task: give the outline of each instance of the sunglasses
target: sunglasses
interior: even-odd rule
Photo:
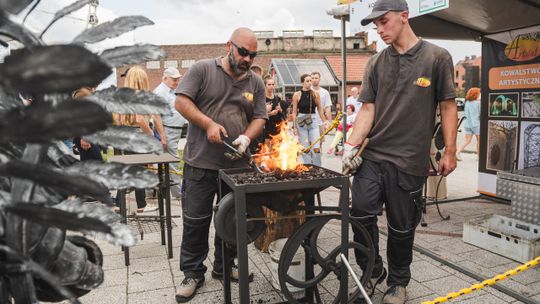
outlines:
[[[243,57],[249,56],[252,60],[253,59],[257,56],[257,52],[251,52],[246,49],[242,47],[240,47],[233,42],[231,40],[231,44],[237,49],[239,55]]]

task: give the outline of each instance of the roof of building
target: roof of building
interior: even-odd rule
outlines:
[[[338,83],[332,70],[325,60],[326,59],[272,59],[272,66],[275,70],[277,78],[277,87],[288,86],[301,86],[302,84],[300,81],[301,75],[306,74],[310,74],[316,71],[320,73],[320,86],[338,86]]]
[[[361,54],[357,55],[347,55],[347,72],[347,82],[361,82],[363,78],[366,64],[368,60],[371,56],[371,54]],[[325,57],[327,61],[335,73],[336,77],[341,80],[343,75],[342,70],[342,60],[341,56],[335,55],[331,55]]]

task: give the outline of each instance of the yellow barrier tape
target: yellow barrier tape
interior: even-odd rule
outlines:
[[[537,258],[506,272],[502,274],[497,275],[492,278],[484,280],[483,282],[474,284],[468,288],[461,289],[457,292],[452,292],[443,297],[439,297],[431,301],[425,301],[421,304],[436,304],[443,303],[449,300],[454,299],[458,297],[481,289],[487,286],[493,285],[500,281],[517,274],[522,272],[539,264],[540,264],[540,256]]]

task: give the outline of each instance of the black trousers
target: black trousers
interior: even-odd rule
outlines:
[[[383,269],[383,263],[379,251],[379,233],[377,225],[377,216],[382,213],[383,204],[385,204],[389,235],[387,242],[388,277],[387,282],[388,286],[398,285],[407,286],[411,277],[410,266],[413,256],[412,251],[415,229],[421,219],[422,205],[422,187],[426,177],[409,175],[401,171],[394,165],[390,163],[376,163],[365,159],[354,177],[352,188],[352,205],[351,216],[361,222],[367,229],[375,246],[376,254],[375,266],[373,272],[374,277],[380,275]],[[367,258],[356,251],[356,258],[361,268],[365,268],[367,264]],[[366,244],[366,240],[353,229],[355,241]]]
[[[198,168],[185,164],[184,169],[182,201],[183,225],[183,232],[181,245],[180,262],[180,269],[186,277],[198,278],[202,278],[207,270],[204,262],[208,255],[209,247],[208,243],[209,237],[209,230],[213,213],[213,208],[215,197],[219,190],[218,171]],[[222,240],[215,234],[214,245],[214,270],[218,272],[223,272],[222,246]],[[222,188],[222,196],[231,191],[229,189]]]

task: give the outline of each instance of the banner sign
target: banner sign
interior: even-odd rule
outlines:
[[[496,172],[540,166],[540,33],[537,28],[532,28],[533,32],[519,34],[512,40],[505,43],[498,41],[487,39],[482,43],[482,84],[480,152],[479,175],[478,189],[480,193],[496,195]]]

